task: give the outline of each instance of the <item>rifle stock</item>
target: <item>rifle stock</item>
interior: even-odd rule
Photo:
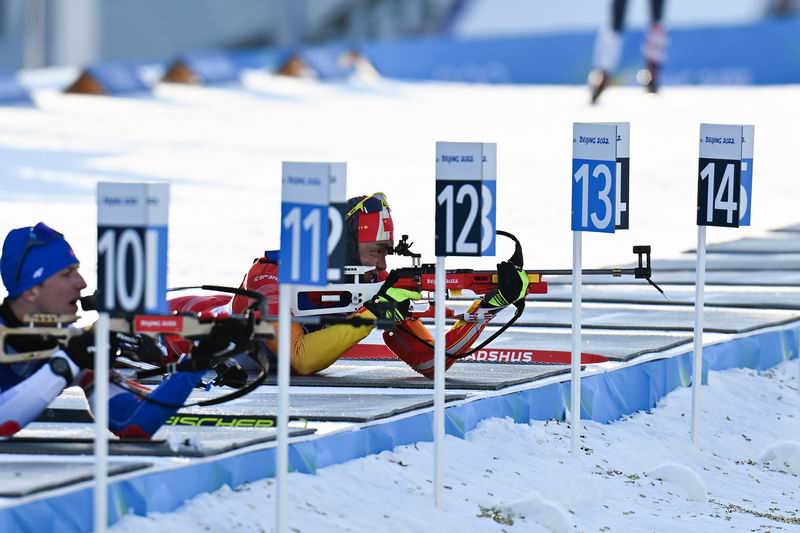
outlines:
[[[76,315],[37,315],[32,317],[26,316],[24,320],[28,325],[14,329],[0,324],[0,363],[7,364],[50,358],[73,337],[82,334],[88,329],[68,326],[78,320]],[[237,319],[241,317],[217,316],[207,317],[192,315],[135,315],[130,318],[111,318],[110,323],[110,331],[132,335],[146,335],[154,337],[161,335],[175,335],[191,339],[201,337],[209,333],[218,319]],[[17,353],[7,353],[6,348],[6,341],[13,336],[39,336],[54,340],[59,345],[54,348]],[[275,334],[275,329],[272,323],[264,320],[256,320],[254,327],[254,338],[272,338]]]

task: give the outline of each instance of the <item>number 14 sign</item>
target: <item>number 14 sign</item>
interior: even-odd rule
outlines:
[[[750,190],[741,191],[743,126],[735,125],[701,124],[700,129],[700,149],[697,204],[697,224],[701,226],[715,226],[736,227],[740,226],[740,217],[742,209],[742,191],[745,199],[749,196]]]

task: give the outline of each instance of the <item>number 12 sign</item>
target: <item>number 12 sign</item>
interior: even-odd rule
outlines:
[[[742,162],[742,146],[743,126],[735,125],[700,124],[700,147],[697,203],[697,225],[704,226],[740,227],[740,194]]]
[[[288,283],[306,285],[326,285],[328,278],[328,237],[329,233],[330,165],[326,163],[310,163],[284,162],[282,175],[281,234],[281,245],[279,267],[279,277],[282,283]]]
[[[490,256],[495,254],[496,228],[496,143],[487,143],[436,142],[436,198],[435,217],[436,225],[435,252],[437,256]]]
[[[576,231],[583,231],[615,233],[617,195],[616,191],[617,149],[617,124],[608,124],[573,123],[572,202],[571,230]]]

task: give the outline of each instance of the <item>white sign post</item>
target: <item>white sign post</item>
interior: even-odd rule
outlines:
[[[114,315],[128,316],[139,313],[162,313],[166,311],[166,279],[168,230],[169,186],[164,184],[99,183],[97,187],[98,255],[98,320],[95,326],[96,347],[94,392],[95,446],[94,531],[105,531],[108,523],[107,500],[107,484],[109,364],[109,316]]]
[[[496,143],[462,143],[436,142],[436,242],[435,296],[434,391],[434,488],[435,503],[438,508],[443,508],[443,486],[445,425],[444,410],[445,382],[445,331],[446,279],[445,256],[471,256],[494,255],[496,236],[495,230],[496,180]]]
[[[617,146],[616,161],[615,184],[616,192],[615,221],[615,229],[616,231],[629,229],[630,209],[629,211],[630,197],[630,122],[613,123],[617,126]]]
[[[617,124],[599,124],[573,123],[572,201],[571,228],[573,232],[572,307],[571,402],[571,450],[574,457],[578,456],[580,445],[581,375],[581,319],[582,257],[582,235],[583,231],[614,233],[616,220],[615,210],[618,200],[616,188],[617,150]]]
[[[291,316],[290,309],[294,285],[326,285],[328,280],[329,209],[331,190],[330,181],[332,172],[330,164],[284,162],[282,169],[281,240],[279,268],[280,291],[279,296],[278,413],[278,434],[276,456],[276,478],[277,532],[284,533],[287,529],[288,518],[287,514],[286,481],[289,465],[288,458],[289,388],[291,361]]]
[[[704,294],[706,241],[706,226],[738,227],[740,223],[742,156],[743,127],[738,125],[700,124],[699,166],[697,202],[697,216],[698,234],[696,258],[696,287],[692,386],[691,436],[693,444],[697,445],[699,438],[700,398],[700,387],[702,379],[702,367]]]

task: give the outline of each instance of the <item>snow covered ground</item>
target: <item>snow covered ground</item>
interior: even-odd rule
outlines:
[[[169,284],[238,283],[253,257],[277,245],[281,161],[347,161],[350,194],[385,190],[393,206],[397,233],[409,233],[416,248],[430,258],[433,251],[434,142],[441,140],[498,142],[498,227],[516,233],[525,244],[527,268],[566,268],[572,260],[569,227],[571,128],[572,121],[632,121],[631,230],[619,235],[585,235],[584,267],[630,262],[632,244],[652,244],[655,257],[671,256],[694,246],[698,127],[701,122],[756,124],[753,227],[736,230],[709,229],[709,242],[763,234],[770,228],[800,222],[796,207],[800,190],[792,129],[800,117],[800,87],[724,88],[670,88],[652,98],[633,88],[611,89],[599,107],[589,107],[586,88],[384,83],[369,85],[325,85],[249,72],[242,87],[214,88],[159,86],[151,98],[99,98],[59,94],[43,81],[35,94],[38,109],[0,109],[0,233],[41,220],[64,232],[75,247],[91,290],[95,285],[95,183],[102,180],[157,180],[172,183]],[[301,531],[369,531],[536,530],[535,522],[581,530],[667,530],[790,529],[798,524],[798,396],[795,386],[796,362],[759,377],[743,370],[714,375],[704,398],[705,424],[701,450],[692,449],[688,437],[689,390],[670,394],[656,414],[636,416],[609,426],[586,425],[586,455],[577,461],[570,459],[568,426],[551,422],[519,426],[503,420],[487,420],[465,440],[447,439],[447,510],[434,510],[431,497],[432,445],[423,443],[322,470],[317,476],[291,475],[292,526]],[[188,529],[269,531],[274,525],[274,503],[269,481],[194,499],[184,510],[155,518],[127,517],[118,530],[153,531]],[[493,266],[493,258],[448,262],[448,266]],[[771,470],[759,460],[773,455]],[[500,256],[511,252],[501,244]]]
[[[800,395],[797,386],[797,361],[790,362],[760,374],[750,370],[712,371],[703,393],[702,428],[699,449],[692,446],[688,433],[691,398],[690,389],[680,389],[665,397],[651,414],[639,413],[610,425],[584,423],[582,455],[576,460],[571,457],[568,424],[536,421],[529,425],[498,419],[485,420],[463,440],[448,436],[445,451],[445,509],[435,509],[432,493],[432,443],[420,443],[320,470],[317,475],[291,474],[288,479],[291,532],[338,531],[364,532],[505,531],[785,531],[800,530]],[[275,524],[274,482],[267,480],[196,497],[175,513],[125,517],[113,530],[118,533],[185,530],[202,531],[270,531]]]
[[[211,283],[238,284],[254,256],[278,245],[281,161],[347,161],[349,194],[386,191],[392,204],[397,233],[406,233],[428,260],[433,261],[434,161],[436,140],[498,142],[498,228],[514,232],[523,240],[528,268],[564,268],[571,265],[570,198],[572,121],[632,121],[630,230],[617,235],[585,234],[583,263],[586,268],[630,261],[632,244],[652,244],[655,258],[673,255],[696,244],[695,210],[699,123],[704,122],[756,124],[752,227],[737,230],[710,228],[708,242],[732,239],[800,221],[796,208],[800,182],[796,177],[795,139],[790,127],[800,121],[799,88],[795,86],[750,88],[667,88],[656,98],[632,88],[613,88],[598,107],[591,107],[584,87],[487,86],[431,83],[408,84],[386,81],[371,85],[320,84],[250,72],[242,88],[209,88],[160,85],[153,97],[111,98],[64,95],[47,88],[34,92],[39,109],[0,109],[0,233],[43,220],[65,233],[76,248],[91,290],[95,283],[95,183],[100,180],[155,180],[171,182],[169,285]],[[448,261],[448,266],[494,267],[494,258]],[[499,256],[508,255],[512,248],[500,239]]]

